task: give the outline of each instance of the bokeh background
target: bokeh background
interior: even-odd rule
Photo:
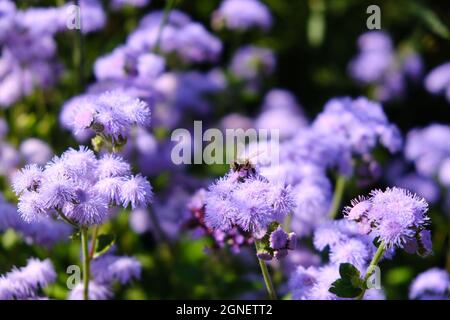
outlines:
[[[252,93],[233,91],[214,101],[216,107],[215,120],[233,111],[255,117],[268,88],[278,87],[290,90],[296,96],[308,118],[313,119],[322,109],[325,102],[333,96],[373,96],[373,87],[359,85],[348,74],[348,63],[358,52],[357,37],[366,31],[367,6],[375,4],[381,7],[381,29],[390,35],[396,48],[411,47],[422,56],[425,73],[450,58],[450,3],[446,1],[422,1],[400,0],[395,1],[333,0],[264,0],[273,15],[274,25],[268,32],[254,32],[237,35],[225,32],[217,33],[225,45],[219,65],[225,66],[238,46],[247,43],[273,48],[277,58],[277,70],[264,81],[262,88]],[[121,213],[104,227],[103,232],[110,230],[116,232],[116,245],[121,253],[136,255],[143,265],[143,279],[128,287],[118,288],[116,298],[136,299],[175,298],[240,298],[265,296],[255,260],[246,250],[237,256],[226,249],[214,254],[205,253],[204,248],[210,240],[206,238],[196,238],[181,232],[176,240],[168,244],[158,239],[153,231],[138,234],[129,228],[129,213]],[[6,119],[10,130],[4,140],[16,147],[25,139],[34,137],[47,141],[56,155],[78,144],[70,133],[60,127],[58,120],[61,107],[66,100],[84,91],[77,82],[76,33],[68,32],[57,36],[58,56],[66,67],[60,82],[48,90],[36,90],[7,109],[0,109],[0,116]],[[0,233],[0,275],[15,265],[24,265],[28,257],[50,257],[59,273],[58,282],[45,290],[51,297],[64,299],[67,293],[65,268],[69,265],[77,263],[79,256],[79,243],[71,241],[60,243],[49,249],[27,243],[21,236],[11,229]],[[416,274],[433,266],[445,266],[447,234],[450,227],[440,209],[433,207],[431,211],[434,239],[434,255],[425,259],[399,252],[393,261],[384,262],[382,277],[387,297],[393,299],[406,299],[408,286]],[[382,103],[391,122],[397,124],[404,135],[413,128],[436,122],[450,123],[450,105],[443,96],[431,96],[424,88],[422,81],[408,84],[407,92],[403,97]],[[145,8],[130,8],[108,13],[107,25],[103,29],[85,36],[85,72],[88,84],[95,81],[92,66],[98,57],[108,53],[126,40],[128,34],[136,28],[141,17],[153,10],[162,9],[165,3],[161,0],[154,0]],[[211,14],[220,4],[220,0],[179,0],[175,6],[211,30]],[[219,176],[228,170],[226,166],[193,166],[185,169],[191,174],[200,178]],[[150,178],[157,194],[170,183],[170,172],[163,172]],[[61,4],[65,1],[19,1],[15,3],[21,8]],[[17,200],[11,191],[6,177],[0,177],[0,189],[9,201]],[[355,195],[367,192],[350,185],[342,203],[348,203]],[[273,277],[276,284],[282,286],[286,279],[282,272],[276,272]],[[387,165],[390,160],[383,154],[379,154],[382,164]],[[381,178],[376,186],[384,186],[389,183]],[[304,240],[302,245],[312,247],[310,240]],[[173,207],[165,210],[184,210]]]

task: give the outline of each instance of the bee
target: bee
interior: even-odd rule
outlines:
[[[255,175],[256,174],[256,170],[255,165],[250,161],[254,158],[258,156],[264,152],[265,151],[259,151],[261,152],[257,152],[250,156],[243,159],[237,158],[233,161],[231,165],[231,169],[235,172],[240,172],[247,176]]]

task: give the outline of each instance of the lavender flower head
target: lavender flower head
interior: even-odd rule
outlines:
[[[191,20],[187,15],[176,10],[172,10],[169,16],[166,24],[159,38],[159,27],[164,16],[163,11],[153,12],[146,16],[142,19],[140,25],[134,32],[129,35],[126,47],[138,55],[158,49],[158,53],[165,55],[171,55],[173,54],[185,63],[196,63],[215,62],[219,57],[222,51],[222,45],[221,41],[204,28],[204,26]],[[155,47],[159,44],[158,48]]]
[[[100,284],[112,284],[115,280],[123,285],[127,283],[134,279],[139,279],[141,275],[141,263],[134,258],[125,256],[116,256],[108,254],[99,257],[93,260],[91,265],[91,269],[92,275],[96,282]]]
[[[295,206],[291,191],[289,186],[279,185],[271,183],[263,177],[258,175],[254,168],[240,165],[236,165],[226,176],[218,180],[210,187],[206,196],[206,214],[205,218],[206,224],[215,229],[219,229],[225,231],[236,225],[246,231],[257,232],[266,229],[271,222],[282,220]]]
[[[232,30],[247,30],[253,28],[259,28],[267,31],[272,26],[272,18],[270,12],[266,6],[257,0],[224,0],[219,7],[213,14],[212,23],[215,29],[219,29],[224,28]]]
[[[341,220],[337,221],[330,221],[317,228],[314,235],[314,245],[320,252],[329,247],[329,263],[319,267],[312,266],[306,269],[300,265],[290,277],[289,284],[290,289],[293,295],[293,299],[310,300],[336,300],[343,299],[330,292],[329,290],[334,281],[339,278],[339,265],[342,263],[351,263],[362,272],[366,269],[376,249],[371,235],[366,235],[359,232],[358,225],[352,221]],[[363,299],[383,299],[384,297],[381,290],[369,289]]]
[[[70,128],[75,135],[76,135],[88,129],[93,130],[96,134],[101,134],[109,138],[115,143],[120,142],[127,138],[129,134],[130,127],[135,125],[145,127],[149,125],[151,113],[150,108],[145,102],[127,95],[119,91],[113,91],[97,95],[88,95],[72,101],[64,106],[62,118],[66,127]]]
[[[100,284],[95,281],[90,281],[89,286],[89,300],[107,300],[112,298],[113,294],[111,289],[108,285]],[[78,283],[71,291],[67,299],[70,300],[84,300],[83,291],[84,293],[84,287],[83,283]]]
[[[152,197],[151,187],[147,180],[140,175],[130,176],[130,167],[123,159],[117,156],[106,155],[98,160],[93,152],[84,146],[78,150],[70,149],[59,157],[55,157],[43,168],[36,165],[28,165],[13,177],[13,189],[19,197],[18,211],[21,217],[28,222],[36,221],[44,217],[56,215],[63,215],[77,224],[89,226],[102,223],[109,217],[109,206],[117,206],[122,205],[126,207],[130,202],[133,207],[149,204]]]
[[[410,287],[409,296],[410,299],[428,300],[446,300],[450,299],[450,277],[447,271],[442,269],[436,268],[432,268],[418,275],[413,281]]]
[[[372,31],[362,34],[358,39],[359,54],[349,63],[349,72],[352,78],[362,84],[369,84],[374,85],[376,98],[382,101],[386,101],[403,96],[407,86],[407,80],[415,81],[422,75],[423,63],[421,57],[411,49],[407,51],[396,53],[393,47],[392,41],[388,34],[381,31]]]
[[[445,93],[448,101],[450,102],[450,62],[447,62],[433,69],[426,77],[424,81],[425,88],[432,94],[438,94]]]
[[[395,188],[389,188],[384,191],[378,190],[372,191],[367,199],[363,197],[352,201],[352,206],[344,209],[345,218],[349,220],[357,221],[360,227],[361,232],[367,234],[371,234],[376,237],[381,241],[385,243],[386,248],[402,248],[411,253],[417,252],[420,255],[428,255],[432,250],[429,231],[427,229],[429,222],[429,218],[426,214],[428,207],[427,202],[422,198],[413,194],[406,190],[394,187]]]
[[[17,268],[13,268],[13,270],[0,277],[0,300],[27,299],[37,298],[38,289],[43,288],[56,281],[56,274],[53,266],[50,260],[47,259],[42,261],[32,258],[27,260],[27,264],[25,267]]]
[[[402,145],[402,139],[399,131],[397,127],[389,122],[380,104],[363,97],[355,99],[346,97],[330,99],[326,104],[323,112],[319,114],[312,125],[314,130],[326,134],[340,137],[345,141],[352,152],[356,154],[364,154],[368,153],[376,146],[378,141],[391,152],[395,152],[399,151]]]
[[[219,39],[218,39],[207,31],[200,23],[190,23],[179,30],[174,36],[173,41],[167,41],[162,44],[162,48],[169,53],[172,52],[176,52],[177,54],[183,61],[196,63],[207,62],[216,62],[222,50],[222,44]]]
[[[36,88],[48,88],[56,82],[61,72],[61,65],[56,57],[56,43],[53,37],[55,33],[64,30],[60,17],[59,9],[54,7],[42,8],[30,8],[26,10],[16,10],[15,5],[7,1],[2,1],[0,9],[1,22],[0,27],[0,41],[2,45],[0,63],[0,106],[6,108],[10,106],[21,98],[28,95]]]
[[[407,136],[404,154],[405,154],[405,158],[414,163],[418,173],[426,177],[433,177],[438,176],[443,184],[447,184],[448,165],[445,165],[450,157],[450,142],[448,138],[450,135],[450,126],[442,124],[433,124],[421,129],[414,129],[409,132]]]

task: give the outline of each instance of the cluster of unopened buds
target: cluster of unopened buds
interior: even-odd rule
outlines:
[[[295,250],[297,243],[297,237],[294,232],[286,233],[281,226],[277,223],[273,223],[269,228],[268,232],[264,236],[260,241],[257,253],[258,258],[262,260],[269,261],[275,258],[279,260],[287,256],[289,250]]]

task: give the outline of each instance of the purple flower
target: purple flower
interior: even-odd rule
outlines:
[[[108,178],[104,178],[100,180],[95,184],[94,188],[96,192],[108,201],[108,203],[119,205],[121,204],[122,187],[124,183],[124,177],[110,177]]]
[[[282,139],[291,138],[298,132],[299,128],[306,127],[307,121],[303,113],[294,96],[289,91],[278,89],[273,89],[267,93],[262,107],[263,111],[256,119],[254,128],[271,130],[272,129],[279,130],[281,140]]]
[[[144,206],[150,203],[152,199],[153,195],[152,188],[150,184],[144,177],[140,175],[131,176],[125,181],[123,183],[121,187],[121,194],[120,198],[123,206],[127,207],[129,203],[133,209],[137,207]]]
[[[406,53],[402,52],[396,53],[393,47],[392,42],[388,34],[380,31],[370,31],[361,35],[358,39],[359,54],[353,58],[348,67],[351,77],[362,84],[370,84],[374,86],[376,98],[382,101],[385,101],[404,96],[403,95],[407,85],[406,79],[416,80],[420,77],[423,67],[423,63],[421,57],[416,53],[412,51]]]
[[[228,29],[235,30],[245,30],[256,27],[265,30],[270,29],[272,22],[272,20],[270,12],[266,6],[257,0],[224,0],[219,7],[213,14],[213,20],[212,22],[215,28],[219,29],[223,26]]]
[[[283,185],[270,183],[267,179],[259,175],[250,173],[244,170],[241,173],[239,168],[235,168],[223,178],[219,180],[209,188],[206,198],[206,213],[205,218],[206,224],[214,229],[218,229],[225,231],[236,225],[244,230],[252,233],[264,230],[272,221],[281,221],[294,207],[294,203],[290,188]]]
[[[131,173],[131,169],[129,164],[125,162],[123,158],[119,156],[110,154],[106,154],[98,160],[97,172],[99,179],[114,177],[123,176],[129,175]]]
[[[235,221],[238,209],[235,204],[232,195],[235,187],[235,182],[230,175],[226,175],[226,176],[217,180],[214,184],[209,187],[205,200],[206,206],[206,214],[205,219],[207,224],[214,229],[220,229],[225,231],[231,228]]]
[[[331,203],[331,184],[325,176],[317,176],[303,179],[292,191],[296,206],[294,209],[292,219],[292,229],[300,236],[304,236],[309,234],[318,226],[328,220],[328,214]]]
[[[62,213],[78,224],[87,226],[104,222],[109,216],[109,206],[127,205],[131,203],[132,207],[148,204],[152,195],[151,187],[147,180],[140,175],[130,176],[130,165],[117,155],[105,155],[98,159],[90,149],[82,146],[77,150],[69,149],[59,157],[55,157],[46,164],[45,171],[35,165],[27,166],[15,175],[13,187],[19,196],[19,213],[25,221],[34,221],[57,212]]]
[[[147,210],[142,208],[137,208],[131,212],[129,222],[131,229],[138,234],[142,234],[151,230],[152,228],[152,224],[151,219]]]
[[[44,165],[53,157],[53,152],[50,147],[47,143],[39,139],[34,138],[30,138],[23,141],[20,145],[19,150],[26,163],[34,163],[40,165]]]
[[[112,0],[111,7],[115,10],[117,10],[127,6],[137,7],[139,8],[147,6],[149,3],[150,5],[151,0]]]
[[[39,192],[40,192],[42,198],[45,202],[45,207],[48,208],[54,207],[55,208],[62,209],[65,203],[77,200],[76,191],[76,185],[71,180],[67,179],[54,179],[56,180],[45,181],[45,182]]]
[[[96,281],[90,281],[89,286],[89,300],[107,300],[112,298],[113,294],[110,287],[106,285],[97,283]],[[72,290],[69,294],[68,300],[84,300],[83,294],[84,292],[84,288],[83,283],[78,283]]]
[[[22,219],[27,222],[31,222],[35,221],[39,219],[43,216],[46,216],[47,214],[45,203],[45,201],[39,193],[32,191],[28,191],[21,194],[18,205],[18,211]]]
[[[449,293],[450,281],[450,277],[447,271],[442,269],[436,268],[432,268],[422,273],[415,278],[412,283],[410,287],[409,296],[410,299],[422,299],[427,300],[431,299],[433,300],[442,299],[446,300],[450,298]]]
[[[433,124],[421,129],[414,129],[409,132],[407,136],[404,154],[406,159],[414,162],[418,173],[426,177],[432,177],[438,174],[439,170],[445,159],[450,158],[450,141],[448,138],[450,135],[450,126],[439,124]]]
[[[134,258],[125,256],[102,255],[98,258],[93,260],[91,265],[91,269],[92,275],[96,282],[104,284],[110,284],[115,281],[125,284],[129,282],[134,279],[139,279],[141,275],[141,263]]]
[[[438,174],[439,180],[444,186],[449,187],[450,187],[450,155],[449,157],[445,159],[442,163]]]
[[[317,282],[318,271],[317,268],[313,267],[304,268],[303,266],[299,266],[291,276],[289,280],[289,287],[292,294],[292,298],[296,300],[303,300],[310,295],[312,289]]]
[[[282,249],[286,247],[288,242],[288,234],[279,226],[277,229],[270,234],[270,240],[269,238],[270,243],[270,247],[276,250],[278,249]]]
[[[155,54],[149,53],[138,56],[137,65],[137,69],[138,77],[144,80],[155,79],[163,73],[165,68],[165,59],[162,57]]]
[[[390,37],[386,33],[378,31],[368,32],[361,35],[358,39],[358,45],[361,53],[351,62],[349,67],[352,77],[359,81],[366,83],[381,81],[391,64],[394,58],[394,54]]]
[[[261,75],[270,75],[274,71],[276,62],[274,55],[270,49],[253,46],[246,46],[239,49],[234,55],[231,62],[230,69],[234,76],[241,80],[254,81]]]
[[[164,51],[168,52],[175,51],[182,60],[195,63],[212,61],[213,62],[217,60],[222,50],[222,44],[219,39],[212,35],[199,23],[191,23],[184,26],[175,33],[173,41],[163,42],[162,47]]]
[[[347,219],[357,221],[363,228],[385,243],[386,247],[390,249],[396,247],[402,248],[409,240],[419,237],[423,247],[429,243],[427,238],[425,242],[420,239],[420,231],[425,230],[430,220],[426,214],[428,209],[428,205],[424,199],[412,194],[406,190],[394,187],[386,189],[384,192],[379,190],[372,191],[369,199],[361,201],[355,201],[353,207],[349,207],[344,210]]]
[[[407,175],[396,178],[394,184],[402,188],[411,190],[426,199],[430,203],[436,203],[440,196],[440,191],[439,187],[437,183],[431,179],[414,173],[412,173]]]
[[[75,198],[74,202],[66,202],[62,211],[69,218],[82,225],[97,225],[102,223],[108,218],[108,200],[104,197],[97,193],[95,189],[84,188],[77,188],[75,191]]]
[[[439,94],[443,92],[448,92],[450,85],[450,62],[447,62],[433,69],[426,77],[424,83],[426,88],[430,93],[435,94]]]
[[[18,195],[26,191],[33,191],[39,188],[42,182],[43,176],[43,172],[42,168],[34,164],[28,165],[24,168],[15,173],[12,179],[12,187],[14,192]]]
[[[56,274],[53,266],[50,260],[47,259],[42,261],[34,258],[27,259],[27,264],[25,267],[15,268],[4,276],[0,276],[0,300],[25,299],[35,298],[39,289],[45,287],[56,280]]]
[[[340,242],[331,248],[330,253],[330,261],[333,263],[338,265],[342,263],[350,263],[357,267],[358,269],[363,270],[371,257],[369,256],[370,252],[367,249],[367,244],[357,239],[350,239],[344,242]]]
[[[131,126],[135,125],[144,126],[148,126],[150,122],[151,111],[148,105],[141,100],[134,98],[119,90],[115,90],[98,95],[84,95],[74,98],[64,105],[60,120],[65,127],[72,130],[75,136],[82,134],[86,129],[91,129],[98,133],[102,133],[115,141],[126,138],[127,137]]]
[[[337,136],[344,140],[355,154],[361,154],[369,153],[376,145],[378,139],[387,148],[392,152],[398,151],[401,146],[401,137],[398,129],[389,123],[381,105],[364,97],[353,99],[347,97],[342,98],[335,98],[328,101],[323,109],[325,109],[316,119],[313,124],[314,130],[329,135]]]

